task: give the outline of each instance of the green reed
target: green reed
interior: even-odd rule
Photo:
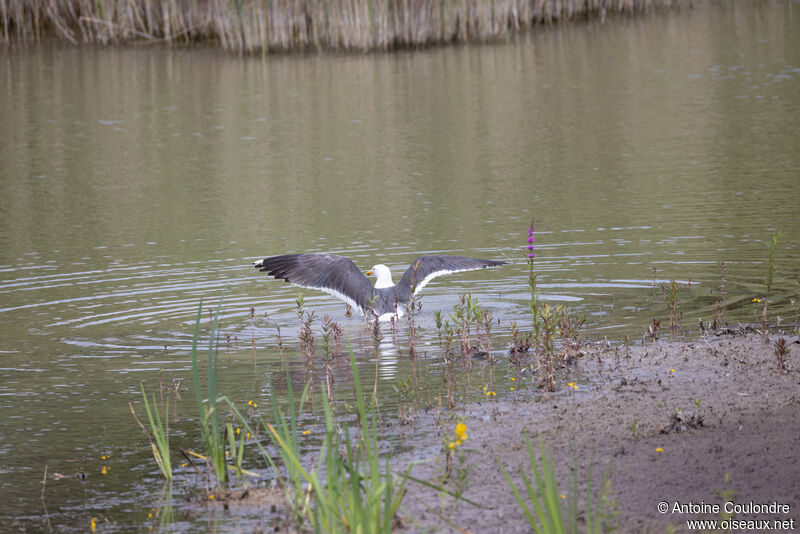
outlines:
[[[142,383],[140,385],[141,391],[144,402],[150,428],[149,433],[138,419],[131,404],[131,410],[138,423],[142,427],[146,434],[150,443],[153,455],[162,473],[166,479],[171,480],[173,476],[171,464],[169,444],[169,399],[165,404],[165,413],[163,423],[161,416],[159,407],[155,395],[152,396],[152,410]]]
[[[209,342],[207,354],[207,376],[205,392],[205,400],[201,391],[198,351],[199,332],[202,310],[202,298],[198,309],[192,343],[192,376],[196,399],[201,423],[200,427],[207,460],[212,466],[218,484],[224,483],[227,479],[227,466],[225,454],[225,442],[219,416],[217,392],[218,360],[218,349],[216,341],[216,332],[221,310],[223,298],[221,298],[214,314],[209,335]]]

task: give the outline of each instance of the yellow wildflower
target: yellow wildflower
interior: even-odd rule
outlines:
[[[754,298],[753,297],[752,302],[756,303],[760,303],[762,300],[759,298]]]
[[[456,443],[454,442],[450,442],[448,446],[450,448],[448,449],[454,450],[456,446]]]
[[[656,448],[656,452],[663,452],[663,449],[659,447],[660,448]]]
[[[455,434],[457,438],[461,441],[466,440],[468,437],[466,432],[467,428],[466,424],[464,423],[458,423],[456,427]]]
[[[108,470],[107,466],[103,465],[105,466],[102,466],[101,473],[104,475],[106,475]]]
[[[563,493],[559,495],[560,498],[564,500],[566,499],[566,497]]]
[[[510,377],[511,382],[512,381],[514,381],[517,379],[514,377]]]
[[[309,429],[302,432],[304,433],[302,434],[307,435],[311,433],[311,430]]]
[[[96,532],[96,518],[92,517],[91,520],[90,526],[91,530],[92,533]]]
[[[208,497],[209,500],[214,500],[215,497],[214,494],[210,494]]]
[[[510,387],[510,391],[514,391],[516,389],[514,387]]]
[[[575,383],[571,382],[567,384],[567,385],[574,390],[577,390],[578,388],[578,387]]]

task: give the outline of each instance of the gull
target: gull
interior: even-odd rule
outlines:
[[[394,316],[403,316],[402,307],[407,302],[435,277],[451,273],[504,265],[509,262],[444,255],[428,255],[418,257],[406,270],[397,284],[393,283],[390,269],[385,264],[377,264],[364,275],[350,258],[332,254],[320,253],[276,255],[252,263],[255,268],[277,279],[282,279],[296,286],[324,291],[342,300],[352,307],[358,309],[364,314],[375,314],[380,321],[388,321]],[[374,287],[367,277],[374,274],[376,278]]]

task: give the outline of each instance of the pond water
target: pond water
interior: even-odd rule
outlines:
[[[710,322],[722,285],[719,262],[723,260],[729,322],[755,322],[753,298],[764,296],[770,237],[780,228],[770,314],[773,323],[796,324],[800,268],[800,15],[798,3],[699,3],[694,8],[534,31],[504,43],[373,55],[311,55],[241,58],[207,49],[42,47],[0,52],[0,403],[0,522],[17,530],[86,531],[92,516],[108,531],[147,528],[162,485],[146,441],[129,412],[130,400],[142,416],[140,383],[157,392],[160,382],[182,384],[172,436],[175,447],[197,445],[189,351],[199,301],[212,308],[225,293],[222,331],[232,339],[222,354],[221,390],[237,401],[269,405],[269,377],[281,374],[276,325],[281,328],[288,366],[297,387],[306,380],[298,348],[297,289],[253,271],[249,262],[269,254],[323,251],[349,256],[363,269],[385,262],[397,276],[419,254],[437,252],[511,261],[511,266],[436,279],[422,293],[420,345],[434,352],[437,340],[431,311],[452,309],[460,292],[469,292],[498,319],[495,347],[507,342],[512,320],[529,329],[525,242],[531,217],[535,215],[540,298],[586,315],[588,339],[638,340],[654,318],[669,323],[661,285],[679,281],[678,305],[687,336],[696,335],[698,320]],[[375,361],[370,333],[332,297],[304,290],[306,308],[342,324],[364,369],[377,368],[378,390],[390,413],[398,399],[392,387],[410,373],[405,351],[386,338]],[[174,529],[215,530],[218,524],[252,530],[252,518],[219,516],[195,510],[176,514]],[[422,384],[438,384],[435,358],[418,357]],[[44,468],[67,479],[48,478],[44,504],[41,496]],[[347,362],[335,370],[346,384]]]

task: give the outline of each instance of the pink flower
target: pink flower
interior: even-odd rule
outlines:
[[[534,223],[534,217],[532,217],[531,224],[528,230],[527,248],[528,252],[528,258],[536,258],[535,250],[535,246]]]

